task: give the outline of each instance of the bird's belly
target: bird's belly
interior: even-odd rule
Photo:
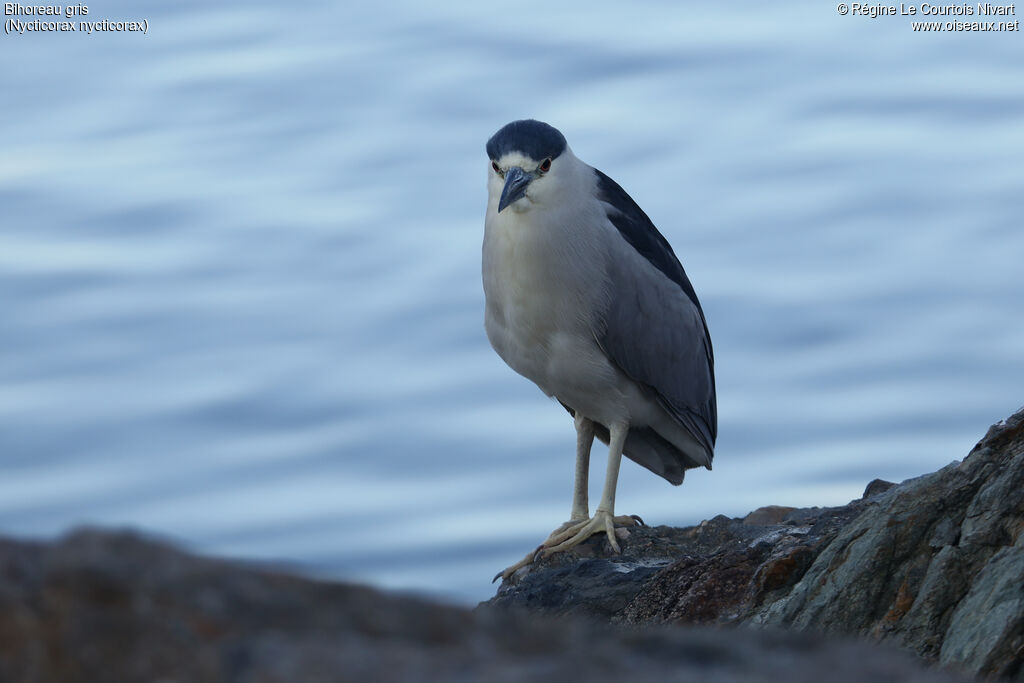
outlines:
[[[527,226],[494,218],[484,240],[483,275],[486,303],[485,326],[490,342],[500,357],[515,371],[536,383],[546,395],[552,396],[585,415],[604,424],[629,419],[622,390],[624,376],[599,347],[594,334],[595,319],[604,307],[603,284],[586,275],[592,271],[604,272],[597,264],[603,256],[593,244],[575,245],[572,250]]]
[[[590,418],[607,425],[614,422],[627,421],[629,412],[622,387],[623,379],[621,372],[610,362],[598,345],[589,329],[583,327],[561,326],[557,329],[545,323],[551,318],[542,314],[539,320],[528,320],[532,311],[505,309],[503,319],[488,314],[486,328],[492,345],[500,356],[513,370],[536,383],[544,393],[555,398]]]
[[[588,329],[562,330],[547,329],[543,324],[527,324],[520,316],[529,315],[528,311],[505,310],[503,316],[494,316],[489,305],[485,326],[490,342],[500,357],[517,373],[531,380],[547,395],[557,399],[574,410],[607,427],[615,423],[660,428],[667,417],[654,398],[609,360]]]
[[[626,423],[630,421],[627,393],[623,391],[625,377],[611,362],[593,339],[579,339],[560,336],[552,341],[552,351],[548,366],[548,381],[552,387],[551,394],[570,407],[587,417],[607,426],[616,423]]]

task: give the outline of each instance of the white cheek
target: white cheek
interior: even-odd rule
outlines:
[[[531,198],[535,203],[542,204],[547,203],[551,197],[557,194],[557,190],[556,183],[550,178],[540,178],[531,183],[532,187],[527,191]]]

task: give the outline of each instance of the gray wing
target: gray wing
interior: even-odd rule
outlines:
[[[712,344],[703,313],[693,288],[669,244],[638,205],[609,177],[596,170],[601,198],[606,204],[608,218],[640,258],[610,258],[608,272],[611,295],[609,306],[595,333],[602,349],[628,376],[650,388],[656,395],[660,404],[712,455],[717,433],[717,413]]]

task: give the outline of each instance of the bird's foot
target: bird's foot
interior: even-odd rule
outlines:
[[[511,577],[520,569],[534,562],[543,550],[543,546],[540,546],[527,554],[523,559],[499,572],[492,580],[492,584],[500,578],[505,581]]]
[[[507,580],[517,571],[538,559],[573,547],[580,544],[592,535],[602,532],[607,533],[611,545],[616,554],[620,551],[614,531],[616,527],[645,526],[643,521],[638,515],[625,515],[612,517],[607,511],[598,510],[592,518],[567,521],[549,535],[548,539],[518,562],[512,565],[496,575],[492,582],[498,579]]]
[[[614,516],[610,513],[599,508],[591,518],[564,524],[547,539],[538,550],[536,556],[543,557],[572,548],[587,540],[590,536],[604,532],[614,552],[619,554],[620,550],[615,532],[616,527],[643,525],[642,519],[635,515]]]

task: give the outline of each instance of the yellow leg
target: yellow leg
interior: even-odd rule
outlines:
[[[549,537],[542,546],[544,555],[569,549],[583,542],[592,535],[603,532],[607,535],[610,544],[615,552],[621,551],[614,533],[615,523],[614,506],[618,477],[624,445],[628,430],[628,424],[611,425],[610,431],[609,451],[605,482],[601,500],[592,518],[582,520]]]
[[[588,490],[589,482],[589,465],[591,448],[594,438],[594,423],[577,412],[575,416],[574,422],[577,433],[577,448],[573,500],[570,521],[579,521],[589,518]]]

